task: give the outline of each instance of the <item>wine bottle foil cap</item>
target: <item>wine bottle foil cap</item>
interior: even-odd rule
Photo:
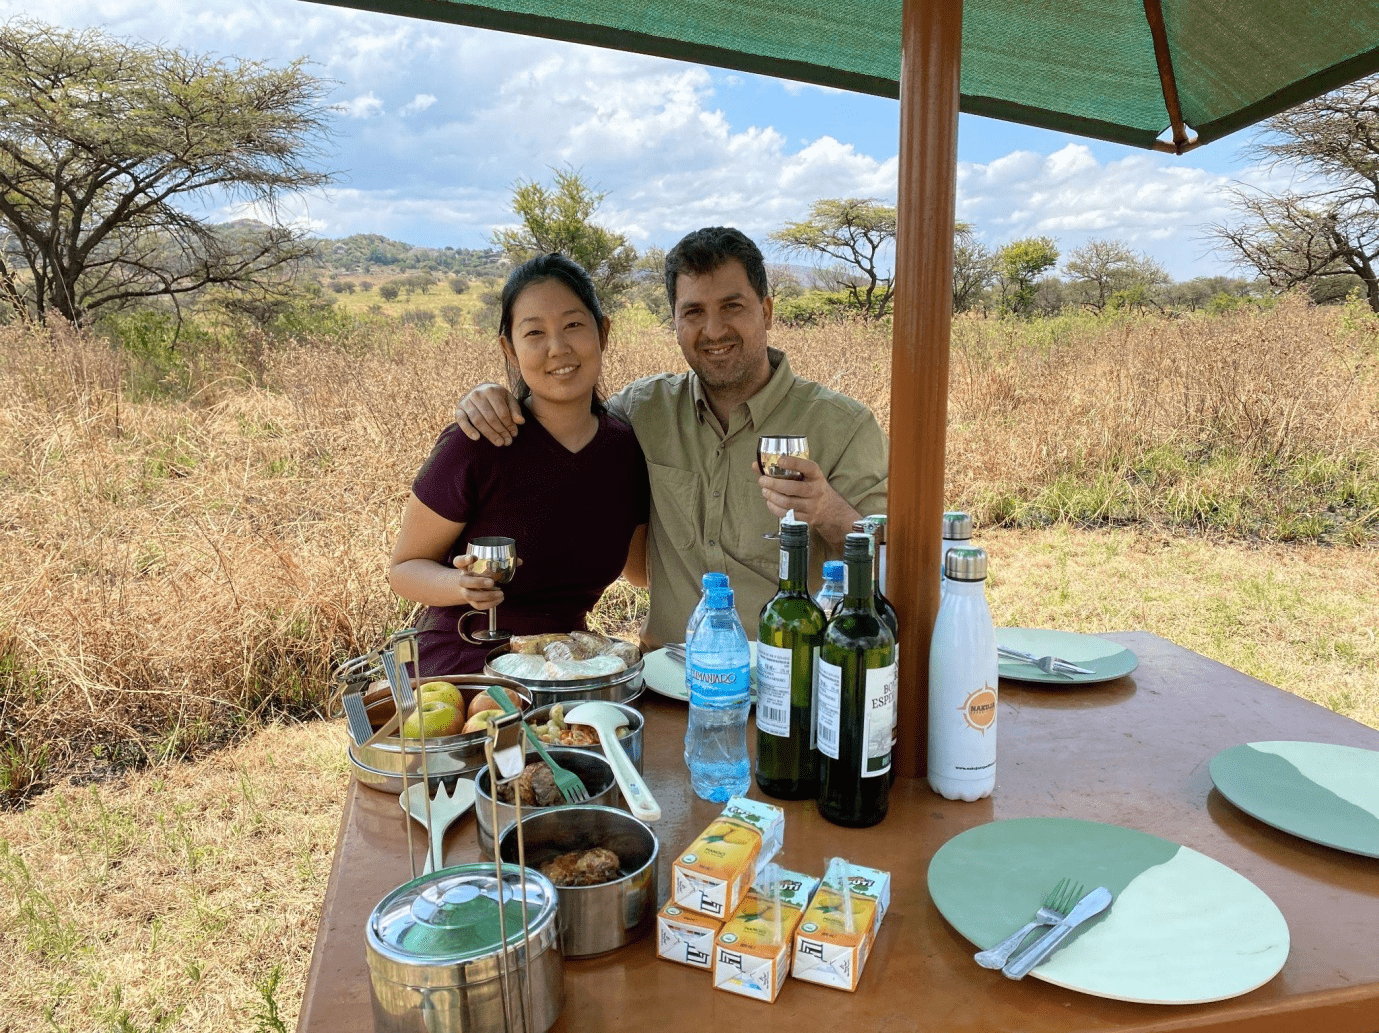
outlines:
[[[942,524],[942,538],[949,540],[966,540],[972,538],[972,519],[969,514],[959,511],[949,511],[944,513]]]
[[[872,556],[872,540],[870,534],[860,533],[850,533],[845,537],[844,556],[844,561],[870,560]]]
[[[950,580],[965,581],[981,581],[987,577],[988,562],[987,555],[984,549],[973,547],[955,547],[948,551],[945,558],[945,574]]]

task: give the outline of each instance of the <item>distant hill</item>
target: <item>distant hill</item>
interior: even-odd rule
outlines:
[[[437,248],[421,247],[390,239],[378,234],[356,234],[345,238],[320,240],[318,253],[321,266],[325,271],[342,273],[399,272],[414,270],[465,275],[470,277],[501,275],[504,270],[501,251],[495,249]]]

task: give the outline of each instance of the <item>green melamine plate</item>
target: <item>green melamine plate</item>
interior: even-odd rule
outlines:
[[[1036,656],[1051,655],[1092,670],[1093,674],[1049,674],[1034,665],[1001,657],[998,664],[1000,678],[1059,686],[1072,686],[1110,681],[1132,673],[1138,667],[1138,658],[1131,650],[1107,639],[1090,635],[1054,630],[1019,628],[997,628],[996,634],[997,645],[1032,653]]]
[[[992,822],[963,832],[942,846],[929,865],[928,884],[932,900],[948,922],[980,949],[991,948],[1032,918],[1048,892],[1065,876],[1089,890],[1103,885],[1114,894],[1111,908],[1079,927],[1032,975],[1055,985],[1109,999],[1151,1004],[1195,1004],[1228,999],[1256,989],[1278,973],[1287,958],[1290,941],[1287,923],[1275,903],[1248,879],[1203,854],[1152,835],[1112,825],[1075,819],[1031,818]]]
[[[664,647],[643,655],[643,677],[645,686],[657,694],[681,701],[688,701],[688,695],[685,683],[685,672],[683,664],[669,656]],[[756,641],[750,641],[752,690],[751,699],[756,702],[755,680]]]
[[[1210,774],[1218,790],[1234,805],[1259,820],[1305,840],[1361,855],[1379,858],[1379,752],[1352,747],[1314,742],[1273,741],[1243,744],[1218,753],[1210,762]]]

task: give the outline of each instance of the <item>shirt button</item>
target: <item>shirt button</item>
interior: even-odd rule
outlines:
[[[716,498],[720,497],[720,491],[716,490],[712,493],[712,494],[714,498]]]
[[[715,541],[713,540],[709,540],[708,543],[711,547],[715,545]]]

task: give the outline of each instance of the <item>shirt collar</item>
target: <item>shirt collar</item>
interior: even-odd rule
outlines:
[[[772,374],[766,385],[745,402],[754,426],[759,427],[784,398],[793,384],[795,377],[784,352],[768,346],[767,355]],[[696,418],[701,425],[711,413],[701,380],[695,373],[691,372],[689,377]]]

